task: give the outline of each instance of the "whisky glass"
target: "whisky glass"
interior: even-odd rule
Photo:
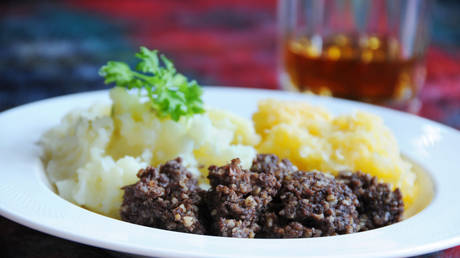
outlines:
[[[426,71],[425,64],[425,54],[429,41],[429,27],[431,0],[278,0],[279,34],[279,79],[282,89],[325,95],[373,103],[413,112],[416,112],[420,105],[417,100],[417,94],[424,83]]]

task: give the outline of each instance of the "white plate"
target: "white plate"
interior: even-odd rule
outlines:
[[[68,111],[77,107],[84,107],[98,101],[108,101],[108,91],[78,94],[50,99],[22,106],[0,114],[0,214],[15,221],[35,229],[67,239],[99,247],[140,255],[190,257],[245,256],[249,257],[288,256],[410,256],[439,250],[460,244],[460,132],[434,122],[414,116],[369,105],[341,100],[274,91],[250,90],[227,88],[205,88],[205,103],[212,106],[228,109],[238,114],[249,117],[256,109],[257,100],[263,98],[271,98],[308,101],[313,104],[325,106],[334,113],[350,112],[357,109],[366,110],[380,115],[395,134],[403,154],[419,164],[429,172],[434,182],[435,188],[434,199],[428,207],[416,215],[399,223],[371,231],[338,236],[306,239],[239,239],[196,235],[156,229],[132,224],[102,216],[79,207],[68,202],[58,196],[48,187],[39,156],[39,149],[36,143],[44,131],[59,123],[61,117]]]

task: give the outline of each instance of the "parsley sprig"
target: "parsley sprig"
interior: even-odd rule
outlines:
[[[202,90],[195,80],[188,81],[186,77],[179,73],[177,73],[173,63],[163,55],[158,55],[158,50],[150,50],[145,47],[140,47],[140,51],[134,55],[141,60],[137,65],[134,72],[125,62],[110,61],[99,70],[99,74],[104,77],[106,84],[114,83],[118,87],[123,87],[129,89],[138,88],[141,95],[147,96],[150,101],[151,106],[158,116],[162,118],[169,116],[172,120],[177,121],[182,117],[204,112],[203,103],[201,98]]]

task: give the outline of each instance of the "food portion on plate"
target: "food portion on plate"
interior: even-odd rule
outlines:
[[[329,174],[316,171],[300,171],[286,159],[280,160],[277,156],[269,154],[258,154],[249,169],[243,169],[238,158],[223,166],[210,166],[208,177],[210,186],[208,190],[201,189],[192,174],[183,166],[181,158],[174,159],[158,167],[148,167],[138,172],[139,181],[123,188],[125,192],[121,209],[122,220],[146,226],[182,232],[230,237],[251,238],[291,238],[329,236],[364,231],[388,225],[401,220],[404,209],[401,193],[398,189],[392,191],[387,183],[379,183],[377,178],[361,172],[354,173],[343,171],[335,178]]]
[[[395,137],[378,116],[360,111],[350,114],[334,116],[324,109],[301,102],[289,102],[270,99],[261,101],[251,120],[223,110],[205,106],[201,98],[202,90],[198,84],[177,73],[171,61],[155,52],[142,47],[136,56],[141,60],[134,70],[122,62],[110,62],[99,71],[107,82],[117,84],[110,92],[111,103],[98,103],[85,109],[76,110],[66,115],[59,124],[44,134],[40,141],[43,151],[42,159],[49,179],[61,197],[83,207],[101,214],[142,225],[184,232],[234,237],[283,238],[325,236],[363,231],[384,226],[401,220],[404,209],[411,206],[419,190],[411,164],[402,159]]]
[[[264,100],[259,102],[258,109],[253,116],[256,132],[263,138],[256,148],[259,153],[273,153],[283,158],[287,158],[300,169],[305,171],[314,170],[331,173],[336,176],[342,170],[357,171],[362,171],[401,189],[406,205],[411,205],[419,190],[415,182],[416,176],[410,163],[402,159],[398,144],[392,132],[384,124],[383,120],[376,115],[358,110],[350,114],[345,114],[334,116],[321,107],[316,107],[303,102],[291,102],[271,100]]]
[[[154,81],[167,80],[171,85],[166,85],[164,90],[155,94],[162,95],[163,101],[151,102],[145,87],[130,90],[123,87],[115,87],[110,92],[111,103],[98,103],[87,109],[73,111],[64,117],[59,125],[53,128],[42,137],[41,141],[44,151],[43,157],[46,171],[51,183],[55,184],[59,195],[72,202],[102,214],[118,218],[123,193],[121,187],[135,182],[137,171],[150,165],[157,165],[180,156],[185,166],[199,179],[201,171],[207,171],[207,166],[214,164],[221,165],[238,156],[245,167],[249,167],[256,154],[255,146],[260,140],[250,121],[223,110],[209,109],[205,112],[201,112],[201,108],[196,108],[195,112],[190,111],[188,103],[193,103],[190,98],[201,101],[201,88],[197,88],[191,96],[170,88],[181,82],[190,88],[183,76],[174,74],[174,67],[158,69],[157,59],[150,57],[142,60],[152,63],[151,71],[161,72],[161,78]],[[121,85],[130,77],[122,64],[116,65],[109,63],[113,67],[111,76],[119,76]],[[161,106],[161,112],[169,112],[170,116],[160,115],[156,106]],[[154,53],[143,49],[144,54],[146,52],[154,57]],[[178,118],[181,113],[180,119],[174,120],[172,116]],[[131,78],[131,83],[136,84],[135,80]]]

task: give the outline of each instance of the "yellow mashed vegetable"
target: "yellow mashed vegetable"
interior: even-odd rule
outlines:
[[[327,110],[301,102],[293,102],[270,100],[265,100],[258,103],[258,110],[253,116],[256,132],[263,137],[257,148],[258,152],[265,153],[273,153],[283,158],[288,158],[301,170],[318,170],[336,175],[339,171],[348,170],[354,171],[359,170],[377,177],[381,180],[401,189],[406,206],[410,205],[413,201],[417,192],[417,188],[415,184],[415,174],[412,170],[410,163],[402,159],[396,140],[391,132],[384,124],[382,119],[375,115],[358,111],[351,114],[335,116],[331,115]]]
[[[260,137],[256,134],[251,121],[221,110],[208,109],[206,113],[187,118],[182,118],[178,123],[168,119],[159,119],[150,110],[148,103],[144,103],[135,95],[130,94],[123,88],[114,88],[110,93],[112,104],[98,104],[86,110],[76,110],[65,116],[59,125],[44,134],[41,140],[45,169],[51,182],[55,185],[59,195],[72,202],[102,214],[118,218],[123,192],[120,187],[137,182],[136,172],[148,165],[155,166],[181,155],[186,166],[197,176],[206,175],[208,166],[212,164],[223,165],[235,157],[239,157],[244,167],[248,167],[257,153],[253,146],[258,144]]]

